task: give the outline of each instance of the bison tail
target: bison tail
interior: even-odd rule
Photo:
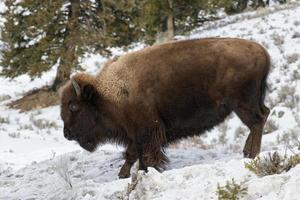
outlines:
[[[271,66],[271,61],[270,56],[267,51],[263,48],[266,56],[266,63],[263,74],[263,79],[262,77],[261,83],[260,94],[261,92],[260,99],[260,107],[262,111],[263,111],[265,107],[264,104],[265,97],[266,93],[267,88],[268,90],[267,80],[268,76]]]

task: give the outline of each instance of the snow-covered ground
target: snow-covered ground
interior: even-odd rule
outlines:
[[[130,178],[121,180],[117,178],[118,171],[123,162],[122,157],[123,148],[112,145],[101,146],[95,153],[91,154],[81,149],[78,145],[63,138],[62,129],[62,122],[59,115],[59,105],[44,109],[21,113],[17,110],[10,109],[5,106],[9,101],[21,97],[24,92],[39,86],[51,83],[55,74],[55,68],[49,72],[45,73],[42,77],[31,81],[29,77],[24,75],[12,80],[0,76],[0,200],[21,199],[151,199],[217,199],[217,184],[224,185],[226,181],[233,179],[248,187],[248,192],[244,199],[254,200],[259,199],[270,200],[300,200],[300,166],[296,166],[288,172],[278,175],[258,177],[244,167],[246,160],[242,156],[242,150],[248,131],[238,118],[233,114],[222,124],[204,135],[186,140],[170,147],[167,152],[171,162],[166,172],[160,173],[151,168],[146,175],[137,174],[138,183],[133,191],[128,192],[128,186],[131,182]],[[226,37],[238,37],[254,40],[264,45],[268,50],[272,58],[273,67],[269,77],[269,88],[266,101],[271,110],[262,144],[262,154],[277,150],[283,154],[287,151],[288,155],[299,151],[296,145],[300,146],[296,139],[300,140],[300,120],[299,113],[300,87],[299,83],[300,73],[300,4],[296,2],[292,5],[277,7],[280,11],[270,8],[234,16],[212,23],[193,31],[191,35],[179,38],[197,38],[217,36]],[[82,64],[88,72],[93,73],[105,62],[104,58],[98,55],[93,55],[83,59]],[[120,50],[114,50],[115,54],[120,54]]]

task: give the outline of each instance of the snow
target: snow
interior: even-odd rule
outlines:
[[[295,191],[299,190],[300,178],[299,174],[300,170],[300,166],[285,174],[268,176],[260,178],[255,177],[245,169],[243,160],[232,160],[228,162],[217,162],[214,164],[208,164],[196,165],[170,171],[161,174],[154,169],[150,169],[148,173],[144,175],[142,175],[135,190],[130,194],[129,199],[151,199],[155,200],[162,199],[216,199],[216,187],[217,183],[225,185],[225,180],[235,179],[233,180],[242,180],[248,188],[248,193],[245,199],[266,200],[274,200],[291,199],[295,200],[299,199],[299,192]]]
[[[100,147],[92,154],[82,150],[76,143],[65,140],[62,133],[62,122],[59,115],[59,106],[20,113],[18,110],[10,109],[5,105],[12,100],[19,98],[27,91],[53,82],[57,65],[39,78],[32,80],[26,74],[11,80],[0,76],[0,200],[21,199],[131,199],[217,199],[217,184],[223,185],[233,178],[237,183],[241,183],[249,189],[244,199],[249,200],[278,200],[300,200],[300,165],[283,174],[258,177],[243,166],[248,160],[243,158],[242,153],[243,146],[249,131],[234,114],[230,115],[226,122],[201,136],[182,141],[167,149],[167,154],[171,162],[165,171],[160,173],[150,167],[148,173],[136,172],[136,165],[132,171],[132,177],[138,180],[134,190],[127,191],[132,182],[131,178],[119,180],[117,174],[123,163],[122,155],[123,147],[108,144]],[[276,150],[284,155],[286,151],[290,156],[294,152],[299,153],[300,143],[291,139],[296,136],[300,142],[299,112],[300,87],[296,72],[300,70],[300,56],[290,59],[291,54],[300,54],[300,37],[294,37],[295,33],[300,31],[300,3],[294,0],[294,3],[260,10],[232,16],[203,26],[195,30],[189,36],[177,36],[178,39],[211,37],[215,36],[230,37],[238,37],[257,41],[266,47],[272,58],[272,70],[268,79],[269,87],[266,97],[267,104],[271,111],[268,122],[272,121],[275,125],[268,134],[263,136],[261,155],[265,155],[269,152]],[[84,71],[95,73],[107,59],[99,55],[89,55],[82,57],[81,64]],[[119,55],[125,53],[120,49],[113,49],[113,55]],[[130,51],[142,48],[143,44],[138,44]],[[0,11],[4,7],[0,1]]]

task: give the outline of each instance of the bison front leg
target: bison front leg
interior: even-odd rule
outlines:
[[[139,169],[147,172],[147,167],[153,167],[159,171],[165,168],[165,166],[168,162],[168,159],[165,154],[163,148],[167,143],[166,140],[164,129],[156,128],[152,128],[154,129],[147,129],[137,140],[137,147],[139,162]]]
[[[126,178],[130,177],[130,171],[133,165],[136,161],[138,158],[138,156],[135,145],[134,145],[131,143],[130,143],[127,148],[125,154],[125,162],[120,170],[119,175],[118,173],[119,178]]]

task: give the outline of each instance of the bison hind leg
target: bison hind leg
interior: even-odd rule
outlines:
[[[262,136],[263,132],[263,128],[270,111],[269,110],[265,105],[257,105],[259,104],[254,105],[250,103],[240,103],[234,110],[235,112],[244,124],[250,129],[250,133],[246,141],[243,152],[245,157],[249,158],[253,158],[260,152]]]

